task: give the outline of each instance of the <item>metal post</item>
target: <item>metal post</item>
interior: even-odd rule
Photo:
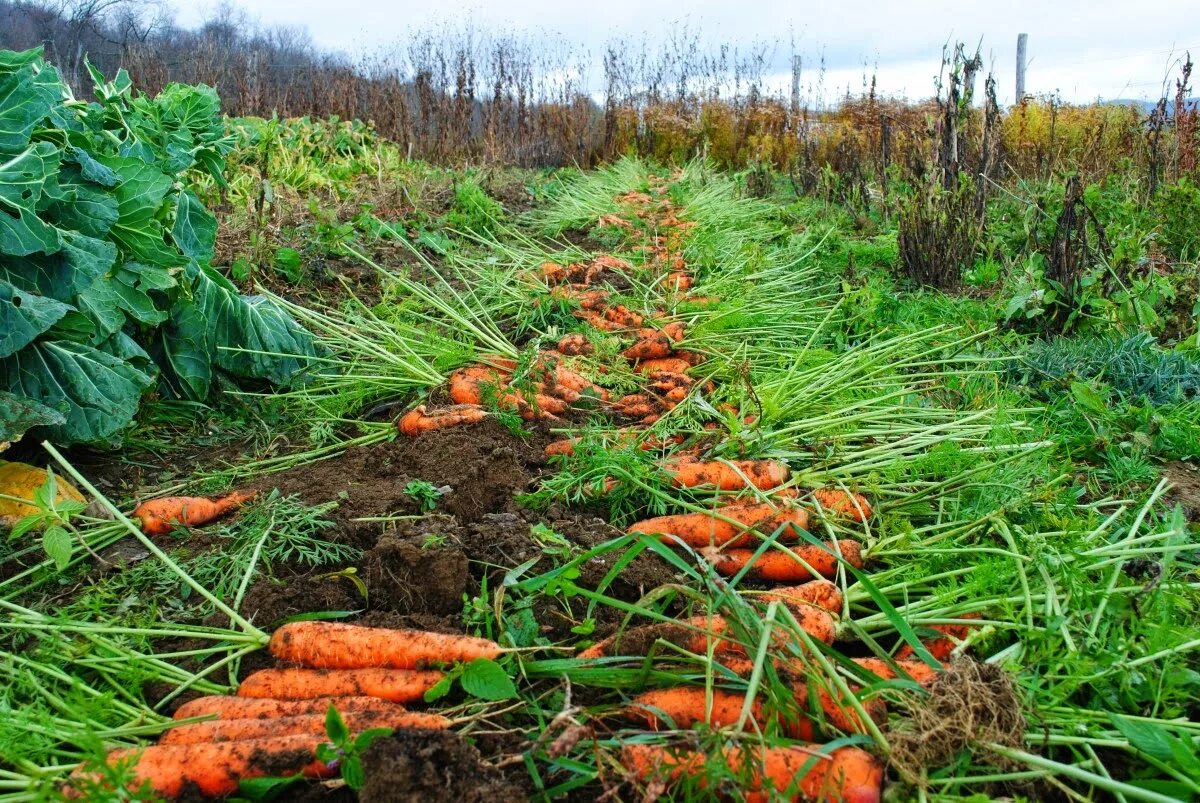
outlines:
[[[1028,33],[1019,33],[1017,39],[1016,62],[1016,78],[1015,97],[1014,102],[1018,104],[1025,98],[1025,91],[1026,55],[1028,37]]]

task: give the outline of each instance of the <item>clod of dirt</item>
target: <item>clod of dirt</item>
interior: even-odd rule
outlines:
[[[352,582],[344,577],[328,576],[297,576],[287,579],[262,578],[251,585],[244,598],[241,613],[260,627],[269,627],[291,616],[318,611],[351,611],[365,608],[365,603]]]
[[[528,799],[522,791],[508,783],[497,770],[483,763],[478,751],[457,734],[447,731],[419,729],[398,730],[392,737],[379,740],[372,744],[363,755],[364,785],[359,792],[360,803],[422,803],[433,800],[452,801],[456,803],[503,803]]]
[[[451,614],[461,611],[463,595],[471,582],[467,555],[461,547],[461,528],[453,516],[434,514],[412,522],[401,522],[397,528],[380,537],[374,548],[365,553],[362,562],[372,607],[404,614],[424,613],[437,614]]]
[[[990,742],[1017,748],[1022,748],[1026,725],[1021,709],[1021,701],[1010,677],[1002,668],[968,659],[954,661],[930,686],[928,697],[915,698],[907,705],[903,724],[887,733],[891,750],[890,761],[909,781],[919,783],[923,771],[942,767],[951,763],[961,751],[975,744]]]
[[[418,504],[404,489],[410,481],[425,480],[436,487],[449,486],[450,490],[438,500],[438,511],[453,515],[463,522],[474,522],[487,513],[515,509],[514,496],[526,489],[534,473],[545,465],[543,437],[518,438],[494,420],[489,419],[477,424],[429,432],[416,437],[348,449],[345,454],[264,477],[253,486],[259,490],[279,489],[283,494],[296,494],[311,504],[338,500],[339,506],[331,515],[341,539],[370,549],[380,529],[379,523],[358,520],[393,515],[419,513]]]

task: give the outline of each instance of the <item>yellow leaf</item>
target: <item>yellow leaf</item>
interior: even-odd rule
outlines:
[[[47,473],[45,469],[23,463],[0,461],[0,527],[11,527],[19,520],[25,516],[37,513],[38,509],[33,503],[35,492],[46,483]],[[72,486],[60,475],[56,474],[57,501],[62,502],[71,500],[83,503],[87,501],[79,491]]]

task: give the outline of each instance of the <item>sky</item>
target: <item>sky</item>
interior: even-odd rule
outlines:
[[[351,54],[404,42],[414,32],[443,24],[470,25],[479,30],[514,30],[586,50],[599,62],[605,43],[616,37],[655,40],[682,24],[698,30],[709,44],[747,45],[756,40],[779,40],[773,82],[786,87],[791,41],[803,58],[805,85],[813,83],[820,59],[826,64],[822,92],[827,99],[862,87],[864,71],[875,72],[882,93],[916,99],[931,95],[943,45],[951,39],[979,45],[986,67],[994,70],[1000,103],[1013,102],[1016,34],[1029,34],[1026,90],[1034,94],[1058,92],[1068,103],[1120,98],[1153,99],[1159,96],[1165,75],[1177,73],[1177,62],[1188,49],[1200,60],[1200,14],[1187,14],[1180,0],[1004,0],[987,4],[967,2],[912,2],[780,0],[680,0],[670,3],[635,0],[506,0],[499,2],[455,3],[444,0],[235,0],[252,18],[269,25],[303,26],[319,47]],[[179,24],[194,26],[217,5],[211,0],[170,0]]]

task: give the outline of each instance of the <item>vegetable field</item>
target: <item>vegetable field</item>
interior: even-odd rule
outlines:
[[[1140,285],[1106,261],[1090,281],[1045,285],[1056,216],[1018,193],[1052,195],[1058,187],[1023,184],[986,206],[986,245],[956,286],[937,291],[912,284],[899,268],[906,217],[883,206],[856,215],[772,172],[728,173],[701,158],[665,165],[630,156],[595,170],[450,169],[412,161],[361,122],[224,119],[212,90],[174,85],[153,99],[97,73],[96,101],[76,101],[38,53],[0,53],[0,528],[0,800],[434,800],[1177,801],[1200,795],[1200,472],[1200,365],[1194,305],[1195,254],[1184,244]],[[1135,190],[1111,177],[1084,194],[1110,240],[1158,254],[1178,237],[1177,217],[1136,212]]]

